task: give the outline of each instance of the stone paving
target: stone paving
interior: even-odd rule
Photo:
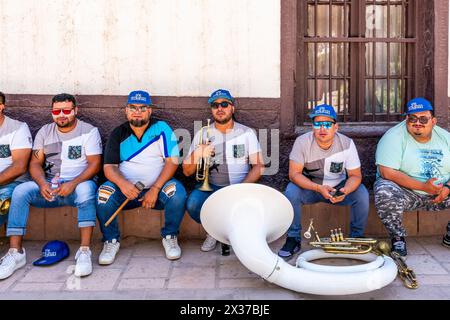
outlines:
[[[206,299],[235,300],[299,300],[322,299],[387,299],[391,300],[408,299],[435,299],[450,300],[450,250],[441,245],[441,237],[408,238],[408,256],[407,263],[417,274],[420,287],[416,290],[406,289],[398,278],[388,286],[379,290],[363,294],[346,296],[318,296],[294,292],[266,282],[243,266],[232,251],[231,256],[221,256],[220,246],[214,251],[206,253],[200,251],[201,240],[181,240],[180,245],[183,251],[182,258],[176,261],[169,261],[165,258],[163,249],[160,241],[140,239],[132,237],[122,240],[121,249],[114,264],[107,266],[98,266],[97,261],[102,245],[98,243],[92,247],[93,251],[94,271],[90,276],[81,279],[73,276],[74,262],[74,255],[78,247],[77,242],[69,242],[72,256],[52,267],[34,267],[31,263],[40,256],[40,251],[45,241],[29,241],[24,244],[27,251],[28,264],[8,279],[0,281],[0,299],[139,299],[202,300]],[[269,245],[275,253],[283,243],[284,239],[280,239]],[[7,250],[7,246],[4,242],[0,247],[2,256]],[[289,263],[294,264],[296,259],[292,258]]]

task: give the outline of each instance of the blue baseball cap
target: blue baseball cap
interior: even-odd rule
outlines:
[[[69,256],[70,252],[69,247],[66,242],[55,240],[49,242],[45,244],[42,250],[42,257],[33,262],[33,266],[46,266],[54,264],[64,259]]]
[[[145,91],[139,90],[137,91],[133,91],[129,93],[128,97],[127,104],[141,104],[145,105],[154,106],[152,103],[151,97],[149,93]]]
[[[335,111],[333,107],[331,106],[326,104],[322,104],[315,107],[309,115],[309,116],[312,120],[314,117],[321,116],[329,117],[335,120],[337,119],[337,116]]]
[[[218,89],[212,93],[208,100],[208,104],[210,104],[214,102],[216,100],[222,98],[222,99],[226,99],[234,103],[234,99],[228,90],[222,89]]]
[[[419,98],[414,98],[407,102],[405,115],[411,114],[424,111],[432,111],[433,109],[431,102],[421,97],[417,97]]]

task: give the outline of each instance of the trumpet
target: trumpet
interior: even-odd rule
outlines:
[[[204,191],[213,191],[209,183],[209,174],[210,160],[210,156],[206,157],[202,157],[200,161],[197,163],[196,176],[196,181],[203,181],[202,185],[197,190]],[[199,132],[199,138],[198,145],[209,144],[210,140],[209,141],[210,135],[210,119],[207,119],[207,125],[202,127]],[[206,137],[207,138],[203,139],[203,135],[206,130]]]
[[[411,289],[415,289],[419,287],[416,276],[413,270],[407,266],[403,258],[396,252],[392,252],[389,245],[386,241],[380,241],[377,246],[376,250],[374,252],[380,255],[381,254],[391,257],[397,266],[398,270],[398,274],[403,283],[407,288]]]
[[[323,249],[326,253],[351,254],[364,254],[370,252],[375,249],[377,243],[377,239],[367,238],[345,238],[342,232],[341,228],[330,230],[330,238],[320,238],[313,226],[313,219],[311,219],[309,229],[305,232],[304,237],[308,239],[311,237],[311,229],[315,232],[316,241],[309,242],[310,245],[314,247]]]
[[[10,198],[6,198],[8,199],[0,200],[0,215],[4,215],[8,213],[10,205],[11,200]]]

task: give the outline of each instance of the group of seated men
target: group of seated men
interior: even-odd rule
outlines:
[[[239,183],[254,183],[259,180],[265,168],[260,145],[253,130],[235,120],[235,100],[228,90],[220,89],[213,92],[207,101],[213,120],[209,130],[202,130],[196,133],[188,153],[182,161],[182,170],[187,177],[196,173],[198,163],[209,158],[209,181],[212,191],[194,190],[188,195],[182,183],[174,178],[179,162],[180,155],[177,138],[168,124],[151,116],[156,107],[147,91],[132,91],[128,96],[124,110],[127,120],[112,131],[103,150],[101,137],[97,128],[77,118],[78,108],[75,97],[65,93],[54,96],[51,103],[52,123],[44,125],[37,133],[34,140],[26,123],[4,116],[6,97],[0,91],[0,203],[10,200],[9,210],[0,215],[0,225],[7,222],[6,233],[10,241],[10,248],[0,261],[0,279],[7,278],[26,264],[26,251],[22,244],[26,229],[30,206],[45,208],[68,206],[77,207],[81,242],[76,255],[75,277],[87,276],[92,273],[90,242],[97,218],[103,237],[103,249],[98,259],[99,265],[113,264],[120,247],[121,237],[117,217],[110,219],[126,200],[125,210],[141,207],[164,210],[164,225],[161,230],[162,242],[167,259],[174,260],[182,257],[177,238],[185,210],[199,225],[202,205],[211,194],[226,186]],[[388,130],[379,142],[376,153],[377,177],[374,187],[376,209],[391,238],[392,249],[403,256],[407,255],[405,238],[406,232],[402,224],[402,212],[421,209],[436,211],[450,208],[450,133],[437,126],[432,104],[423,98],[415,98],[407,103],[405,120]],[[294,218],[288,231],[285,243],[277,254],[287,260],[301,249],[301,205],[325,202],[335,205],[351,206],[350,237],[363,237],[369,213],[369,194],[362,182],[361,166],[357,150],[352,139],[338,132],[337,116],[333,107],[328,105],[318,105],[311,111],[312,130],[296,139],[289,157],[289,183],[284,193],[294,207]],[[201,251],[212,251],[217,245],[217,240],[208,234],[201,247]],[[442,243],[450,248],[450,221]],[[97,176],[102,167],[106,181],[98,187]]]

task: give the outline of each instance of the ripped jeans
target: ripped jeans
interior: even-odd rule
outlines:
[[[161,230],[161,235],[163,238],[168,235],[178,235],[181,222],[185,212],[186,192],[184,187],[177,179],[171,179],[164,184],[159,193],[154,209],[159,210],[165,210],[164,215],[164,226]],[[107,227],[103,226],[126,199],[125,195],[121,191],[118,186],[108,180],[107,182],[100,186],[97,192],[97,215],[103,236],[103,241],[110,241],[113,239],[120,240],[120,234],[117,216]],[[123,210],[135,209],[142,206],[142,202],[137,200],[144,196],[149,189],[144,189],[137,198],[127,203]]]

